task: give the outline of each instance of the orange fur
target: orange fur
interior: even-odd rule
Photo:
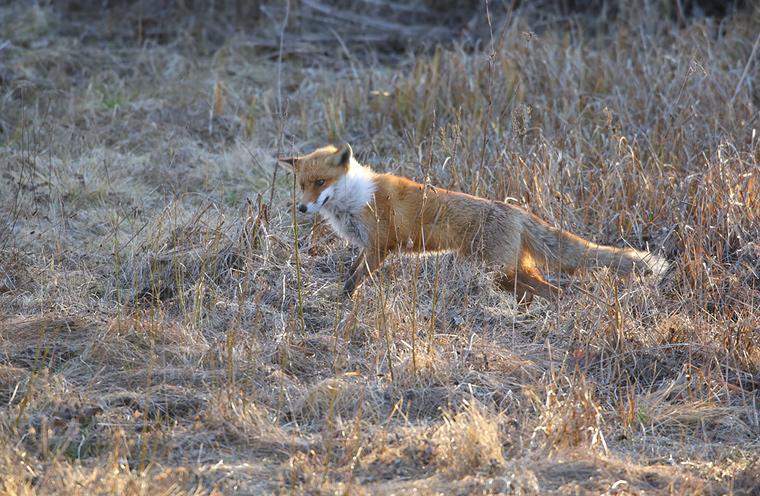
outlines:
[[[503,276],[497,281],[503,289],[514,290],[523,303],[530,303],[534,294],[549,298],[559,293],[559,289],[545,280],[538,269],[539,265],[570,273],[581,267],[607,266],[620,273],[629,273],[635,268],[651,271],[660,270],[666,265],[664,260],[646,252],[598,245],[566,231],[552,227],[531,213],[513,205],[421,184],[406,178],[389,174],[377,174],[355,161],[350,146],[346,144],[339,149],[332,146],[324,147],[304,156],[281,160],[293,169],[302,195],[301,212],[321,212],[338,233],[362,248],[363,252],[354,264],[343,289],[350,295],[364,278],[381,265],[390,252],[422,252],[451,251],[499,267]]]

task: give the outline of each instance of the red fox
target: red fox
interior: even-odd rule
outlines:
[[[363,279],[379,267],[390,252],[422,252],[453,251],[463,256],[476,258],[498,268],[500,275],[496,281],[502,289],[514,291],[519,303],[530,304],[534,294],[548,299],[560,293],[559,288],[545,280],[538,270],[540,264],[569,274],[580,268],[608,267],[623,275],[636,270],[660,273],[666,266],[665,260],[648,252],[598,245],[566,231],[551,226],[536,216],[517,206],[418,183],[404,177],[377,173],[355,161],[350,145],[345,144],[337,148],[332,145],[320,148],[304,156],[278,159],[294,173],[301,193],[300,212],[322,215],[339,235],[363,250],[350,269],[343,291],[350,296]]]

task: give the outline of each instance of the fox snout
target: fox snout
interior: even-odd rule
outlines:
[[[309,197],[301,199],[298,205],[298,211],[302,213],[307,213],[311,214],[318,213],[323,206],[331,199],[333,189],[329,187],[320,193],[318,197],[313,201],[307,201]]]

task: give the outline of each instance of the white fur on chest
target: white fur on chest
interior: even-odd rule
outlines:
[[[371,200],[376,189],[375,174],[371,169],[360,165],[352,158],[348,172],[340,179],[330,187],[331,191],[330,198],[320,210],[322,215],[339,235],[353,244],[364,248],[369,245],[369,228],[361,218],[361,214]]]

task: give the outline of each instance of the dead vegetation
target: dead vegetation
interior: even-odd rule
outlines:
[[[724,18],[689,16],[665,2],[603,2],[599,16],[557,11],[546,3],[444,3],[305,0],[301,2],[228,2],[216,7],[194,2],[112,4],[82,1],[0,6],[0,434],[0,492],[11,494],[209,494],[214,493],[419,494],[756,494],[760,489],[760,310],[760,121],[760,11],[754,6]],[[526,313],[492,284],[492,276],[445,255],[391,260],[350,304],[336,298],[354,251],[322,225],[292,214],[292,178],[275,169],[274,155],[349,140],[361,159],[379,169],[522,205],[548,220],[600,242],[657,250],[673,263],[663,280],[619,280],[602,270],[575,280],[559,301],[538,301]]]

